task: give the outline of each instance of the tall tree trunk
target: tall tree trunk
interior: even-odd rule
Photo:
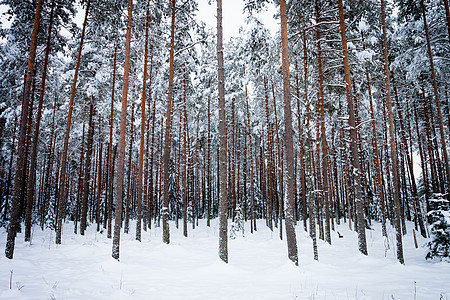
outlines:
[[[383,236],[387,237],[386,224],[385,202],[384,195],[384,191],[381,172],[380,158],[377,139],[376,130],[376,125],[373,104],[373,100],[371,86],[371,82],[369,74],[369,69],[367,65],[365,67],[369,98],[370,111],[372,127],[372,141],[374,153],[374,157],[377,177],[376,178],[377,187],[379,195],[381,207],[382,234]],[[363,43],[363,48],[365,51],[364,37],[362,35]]]
[[[222,8],[222,0],[217,0],[217,49],[218,71],[218,96],[219,104],[218,102],[219,110],[219,154],[218,158],[219,166],[219,216],[219,258],[228,263],[227,227],[227,208],[228,204],[227,193],[227,131],[225,107],[224,67],[223,48]]]
[[[117,183],[116,196],[116,207],[115,216],[114,233],[112,251],[112,257],[117,260],[119,260],[120,239],[120,235],[122,220],[123,181],[124,177],[125,144],[126,125],[127,107],[127,101],[129,81],[131,34],[132,18],[133,0],[128,0],[128,15],[126,37],[126,43],[125,56],[123,85],[121,114],[120,131],[118,151]]]
[[[97,190],[97,198],[95,214],[95,218],[97,225],[97,231],[100,231],[100,211],[101,204],[102,182],[102,165],[103,143],[102,138],[101,131],[102,133],[101,126],[101,116],[99,112],[99,124],[98,145],[98,159]]]
[[[55,4],[54,0],[52,2],[50,15],[49,26],[47,37],[43,71],[40,90],[39,103],[36,120],[35,131],[34,130],[33,143],[31,153],[30,162],[28,182],[27,193],[26,201],[27,201],[26,207],[25,230],[25,241],[30,241],[31,233],[31,226],[32,208],[34,201],[34,195],[36,176],[36,164],[38,144],[40,123],[42,115],[43,99],[44,101],[46,77],[48,66],[48,59],[50,51],[51,34],[53,22],[53,15]]]
[[[298,266],[298,254],[296,236],[294,224],[295,224],[294,215],[294,199],[295,195],[294,174],[293,134],[291,110],[290,78],[289,67],[288,43],[287,28],[286,0],[280,0],[281,29],[282,64],[284,100],[284,111],[286,159],[286,179],[287,185],[285,209],[285,217],[288,253],[288,257]]]
[[[86,156],[84,168],[83,186],[82,188],[83,194],[82,192],[81,215],[80,230],[80,234],[83,235],[86,229],[87,223],[88,201],[90,180],[91,164],[92,153],[94,130],[93,118],[94,110],[94,96],[91,96],[89,118],[89,125],[87,142],[86,147]]]
[[[68,146],[71,127],[72,114],[77,82],[78,74],[81,61],[82,48],[84,40],[89,10],[90,4],[90,0],[88,0],[86,5],[85,16],[81,36],[78,53],[77,62],[75,69],[70,98],[68,115],[67,119],[67,123],[64,140],[62,156],[61,161],[61,171],[59,181],[59,187],[58,208],[56,230],[56,244],[61,244],[62,225],[64,217],[65,195],[66,171],[66,167],[68,151]]]
[[[27,120],[27,126],[25,143],[25,147],[26,159],[24,167],[25,172],[24,183],[24,188],[20,196],[20,221],[25,217],[26,207],[26,202],[27,190],[26,190],[28,179],[29,181],[28,174],[28,170],[30,153],[31,133],[32,129],[33,111],[34,106],[35,94],[36,79],[34,77],[32,83],[32,87],[29,105]],[[20,225],[17,232],[22,232]]]
[[[408,147],[408,143],[406,135],[406,130],[403,121],[403,117],[395,83],[394,74],[395,73],[391,72],[392,79],[392,83],[395,95],[395,99],[397,107],[396,111],[397,111],[399,121],[400,125],[400,132],[401,140],[403,144],[403,147],[405,151],[406,160],[409,172],[409,174],[413,200],[416,207],[420,207],[418,192],[415,179],[413,165]],[[420,228],[421,235],[426,239],[427,236],[423,220],[421,213],[416,212],[415,218],[417,221]]]
[[[149,222],[150,218],[149,201],[149,164],[150,158],[149,154],[150,148],[150,120],[151,102],[152,92],[151,88],[152,82],[153,60],[153,54],[150,59],[150,74],[149,83],[148,88],[149,86],[148,99],[148,114],[146,126],[146,139],[145,162],[144,184],[143,215],[143,219],[144,223],[143,226],[145,231],[147,231],[147,228],[150,226],[151,222]]]
[[[81,140],[80,155],[79,163],[77,188],[77,194],[75,200],[74,225],[74,233],[77,234],[78,230],[78,225],[80,206],[81,199],[83,195],[83,183],[84,171],[83,173],[85,160],[84,161],[85,151],[85,124],[83,121],[82,138]]]
[[[207,172],[206,176],[207,182],[207,213],[206,211],[207,217],[207,226],[210,227],[211,212],[212,200],[212,189],[211,162],[211,98],[209,94],[208,97],[208,103],[207,124],[208,128],[207,141],[207,168],[206,172]],[[208,82],[208,90],[210,87],[210,82]]]
[[[21,114],[22,116],[19,129],[18,150],[18,154],[15,178],[14,183],[14,190],[10,218],[10,223],[8,229],[7,240],[5,250],[5,256],[12,260],[14,251],[16,233],[20,230],[20,202],[25,190],[26,180],[25,182],[26,172],[27,153],[25,149],[27,125],[27,118],[29,110],[29,104],[35,59],[36,55],[37,41],[43,0],[39,0],[37,3],[33,28],[31,39],[29,56],[24,89]]]
[[[156,194],[156,189],[154,186],[154,178],[153,174],[154,162],[154,158],[155,136],[155,125],[156,117],[155,119],[156,109],[156,101],[153,102],[152,117],[152,134],[150,151],[150,159],[149,166],[150,164],[149,179],[149,217],[148,221],[149,223],[149,227],[151,230],[152,217],[152,213],[154,209],[154,206]]]
[[[188,136],[187,138],[188,131],[187,116],[186,97],[183,97],[183,167],[182,182],[183,192],[182,196],[183,202],[183,234],[186,238],[188,235],[187,226],[188,216],[187,212],[188,208],[188,196],[187,173],[187,167],[188,163],[187,159],[187,144]]]
[[[340,25],[340,31],[342,44],[345,79],[346,83],[347,108],[349,117],[350,135],[350,143],[351,159],[356,186],[355,187],[355,199],[357,214],[358,247],[360,252],[367,255],[367,248],[365,230],[364,209],[364,205],[362,197],[361,172],[360,162],[357,143],[358,129],[356,126],[356,116],[353,98],[352,85],[349,63],[344,14],[342,0],[338,0]]]
[[[323,154],[322,155],[322,173],[323,193],[325,209],[325,240],[331,245],[330,214],[330,203],[332,200],[332,196],[331,189],[329,189],[328,178],[328,170],[329,166],[328,153],[328,146],[326,138],[325,121],[324,96],[323,93],[323,79],[322,62],[321,37],[320,27],[318,25],[316,29],[317,57],[318,67],[318,80],[319,84],[318,89],[318,108],[319,112],[320,132],[321,146]],[[316,0],[315,3],[316,23],[320,23],[320,13],[319,8],[318,1]]]
[[[141,121],[140,140],[139,163],[138,175],[137,190],[137,212],[136,235],[136,240],[141,241],[141,231],[142,209],[142,189],[143,171],[144,149],[144,140],[146,128],[145,127],[145,120],[146,92],[147,71],[148,51],[149,22],[150,14],[150,0],[147,5],[146,19],[145,32],[144,64],[143,85],[142,91],[141,110]]]
[[[274,180],[275,180],[274,170],[273,151],[273,132],[272,125],[270,121],[269,105],[267,81],[267,77],[264,75],[265,106],[266,116],[267,140],[267,152],[266,150],[267,166],[266,180],[267,184],[266,186],[267,196],[267,219],[268,227],[273,231],[274,206],[275,192],[274,188],[275,186]]]
[[[132,201],[131,201],[133,193],[132,182],[132,174],[134,170],[132,160],[133,152],[134,132],[134,119],[135,101],[132,104],[131,112],[130,137],[128,155],[128,159],[127,182],[127,190],[126,188],[127,194],[126,199],[124,205],[125,210],[124,223],[124,233],[128,234],[129,228],[130,209],[132,212]],[[134,179],[133,182],[134,184]]]
[[[428,54],[429,56],[432,79],[437,113],[439,125],[441,142],[445,168],[445,172],[447,180],[447,183],[450,181],[450,168],[447,149],[446,142],[446,138],[443,125],[443,120],[440,105],[439,95],[438,91],[437,82],[434,65],[429,32],[426,17],[426,11],[425,7],[424,0],[421,0],[422,15],[426,37]],[[450,185],[447,184],[447,189],[450,189]],[[448,12],[448,4],[446,9]],[[447,19],[450,18],[447,14]]]
[[[108,174],[107,191],[107,196],[105,199],[105,211],[104,226],[107,226],[107,237],[110,238],[112,237],[112,212],[113,190],[114,175],[113,168],[114,170],[113,153],[113,122],[114,112],[115,90],[116,71],[117,59],[117,52],[118,44],[116,35],[116,40],[114,49],[113,68],[113,72],[111,94],[110,118],[109,121],[109,134],[108,157],[108,165],[107,170]]]
[[[253,161],[252,138],[251,131],[250,114],[249,110],[248,97],[248,93],[247,86],[245,86],[245,94],[246,106],[247,122],[248,134],[249,138],[250,168],[250,195],[251,199],[250,206],[250,219],[251,233],[253,233],[253,230],[256,230],[256,223],[254,211],[255,207],[254,186],[254,181],[253,176],[254,178]],[[245,65],[244,67],[244,77],[245,75]]]
[[[170,52],[169,65],[169,80],[168,97],[167,106],[166,123],[165,132],[164,151],[163,164],[164,188],[162,213],[163,221],[163,242],[167,244],[170,242],[170,235],[168,219],[169,219],[169,183],[171,140],[172,118],[173,96],[174,67],[174,51],[175,29],[175,17],[176,13],[175,0],[172,0],[171,34]]]
[[[280,224],[279,222],[280,230],[280,239],[282,239],[283,233],[282,226],[284,205],[283,204],[283,197],[284,199],[283,190],[283,158],[281,149],[281,145],[279,136],[278,119],[276,105],[275,90],[273,82],[272,83],[273,104],[274,108],[274,118],[277,147],[277,158],[278,164],[277,162],[278,187],[279,185],[278,192],[276,188],[275,190],[276,194],[279,201],[279,210]],[[294,171],[294,176],[293,180],[295,185],[295,192],[294,196],[295,200],[294,202],[296,203],[297,194],[295,170]],[[295,223],[297,220],[297,215],[295,212],[294,216]],[[295,211],[296,205],[294,205],[294,211]]]
[[[385,19],[385,1],[381,0],[381,12],[382,16],[381,20],[383,45],[384,67],[384,74],[386,89],[386,98],[387,110],[389,121],[389,127],[390,147],[391,153],[394,193],[394,201],[395,223],[396,227],[397,249],[397,258],[401,264],[404,264],[402,240],[400,220],[401,222],[400,207],[400,193],[399,189],[398,166],[398,157],[395,143],[396,143],[394,131],[393,111],[392,106],[390,85],[389,68],[387,41]]]
[[[308,231],[307,224],[307,201],[306,196],[307,190],[306,183],[305,151],[303,141],[303,127],[301,123],[300,93],[300,89],[299,85],[298,74],[296,74],[297,88],[297,102],[298,124],[298,134],[300,153],[300,178],[301,184],[302,206],[302,212],[303,226],[305,231]],[[306,33],[304,33],[303,38],[304,58],[303,56],[304,64],[304,89],[305,105],[308,105],[308,98],[307,91],[308,93],[307,74],[307,69],[308,71],[307,62]]]
[[[57,98],[55,93],[52,118],[52,123],[50,131],[49,144],[47,152],[49,157],[48,161],[48,165],[46,169],[44,188],[44,197],[42,205],[40,225],[42,230],[44,229],[44,225],[46,220],[47,211],[49,207],[52,182],[54,156],[55,152],[54,145],[55,145],[54,141],[56,140],[55,127],[56,102]]]
[[[230,183],[228,188],[229,192],[229,200],[231,203],[231,211],[232,221],[235,222],[236,204],[236,188],[235,184],[236,172],[235,166],[236,166],[236,137],[235,114],[235,99],[233,96],[231,103],[231,114],[230,118],[231,128],[231,140],[230,151],[231,153],[229,161],[230,165],[229,172],[230,174],[229,179],[229,183]]]
[[[415,123],[416,133],[418,141],[418,145],[420,158],[423,177],[424,185],[424,198],[426,203],[428,203],[428,197],[430,196],[429,189],[429,180],[427,167],[426,162],[425,154],[426,152],[423,145],[419,129],[418,118],[417,109],[415,101],[413,101],[414,119]],[[420,214],[421,213],[420,206],[418,209]]]
[[[3,212],[3,216],[2,221],[5,222],[7,218],[8,210],[8,202],[10,195],[10,191],[12,175],[12,169],[14,158],[15,143],[17,127],[17,116],[16,116],[14,121],[13,138],[11,145],[10,153],[9,166],[8,174],[6,184],[5,191],[4,196],[5,194],[5,206]],[[5,251],[6,253],[6,248]]]

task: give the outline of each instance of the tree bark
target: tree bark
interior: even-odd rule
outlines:
[[[358,247],[360,252],[367,256],[367,248],[365,230],[365,225],[362,194],[361,175],[361,169],[357,141],[358,129],[356,126],[356,116],[353,98],[352,86],[347,45],[345,24],[342,0],[338,0],[340,25],[340,31],[342,44],[345,79],[346,83],[347,108],[349,117],[350,135],[350,143],[351,159],[356,186],[355,187],[355,199],[357,214]]]
[[[211,164],[211,97],[212,96],[208,95],[208,103],[207,124],[208,128],[207,141],[207,168],[206,172],[207,188],[207,226],[210,227],[211,212],[212,200],[212,187]],[[208,90],[210,87],[210,81],[208,84]]]
[[[395,144],[396,143],[394,131],[393,108],[392,110],[391,92],[389,72],[389,65],[388,56],[387,41],[385,19],[385,1],[381,0],[381,11],[382,19],[381,17],[382,35],[383,45],[384,67],[384,75],[386,90],[385,88],[387,109],[389,121],[389,132],[392,167],[394,191],[394,202],[395,222],[396,228],[397,250],[397,258],[401,264],[404,264],[402,240],[400,220],[401,222],[400,207],[400,196],[398,172],[398,159],[397,150]]]
[[[24,89],[21,114],[22,116],[19,129],[18,150],[18,154],[15,178],[14,183],[14,191],[10,216],[10,223],[8,229],[7,240],[5,250],[5,256],[10,259],[13,258],[16,234],[20,229],[20,202],[25,189],[26,166],[27,156],[25,145],[27,126],[27,118],[29,110],[29,102],[31,95],[31,87],[32,83],[34,66],[36,55],[37,41],[43,0],[39,0],[37,3],[33,28],[31,39],[29,56]]]
[[[108,225],[107,226],[107,237],[110,238],[112,237],[112,212],[113,190],[114,175],[113,168],[114,170],[113,153],[113,122],[114,112],[115,90],[116,71],[117,59],[117,50],[118,46],[117,41],[117,35],[114,49],[113,68],[113,72],[111,94],[111,105],[110,109],[109,130],[108,161],[108,165],[107,170],[108,174],[107,191],[107,196],[105,199],[105,211],[104,226]]]
[[[252,138],[251,131],[250,114],[249,110],[248,97],[248,93],[247,86],[245,86],[245,96],[246,104],[247,122],[248,134],[249,138],[250,168],[250,203],[250,222],[251,232],[252,234],[255,229],[256,231],[256,223],[254,211],[255,207],[254,186],[254,181],[253,176],[254,178],[253,161]],[[245,65],[244,67],[244,77],[245,75]]]
[[[133,5],[133,0],[128,0],[128,15],[126,37],[126,44],[125,55],[124,72],[121,115],[120,130],[118,153],[117,181],[116,198],[116,207],[115,216],[114,233],[112,251],[112,257],[117,260],[119,260],[120,239],[120,235],[122,219],[122,210],[123,188],[124,171],[125,149],[126,120],[127,112],[127,101],[129,81],[130,56],[131,40],[132,13]]]
[[[384,189],[382,179],[381,171],[380,158],[377,139],[376,132],[376,125],[373,104],[373,100],[371,86],[371,82],[369,74],[369,69],[367,65],[365,67],[369,98],[370,111],[372,127],[372,142],[374,153],[374,157],[377,177],[376,178],[381,207],[382,233],[383,236],[387,237],[386,224],[385,202],[384,195]],[[362,35],[363,43],[363,48],[365,51],[364,37]]]
[[[140,141],[139,164],[138,174],[137,191],[137,212],[136,235],[136,240],[141,241],[141,231],[142,209],[142,189],[143,171],[144,149],[144,140],[146,128],[145,127],[145,120],[146,92],[147,71],[148,53],[148,43],[149,29],[150,7],[150,0],[147,5],[146,20],[145,30],[144,63],[143,86],[142,90],[141,111],[141,120]]]
[[[219,258],[226,263],[228,263],[227,227],[227,208],[228,204],[227,193],[227,129],[225,107],[224,65],[223,50],[223,39],[222,16],[222,0],[217,0],[217,49],[218,71],[218,82],[219,130],[219,155],[218,159],[219,165],[219,226]]]
[[[171,34],[170,52],[169,65],[169,80],[168,97],[166,119],[165,136],[164,147],[163,168],[164,184],[163,205],[162,209],[163,225],[163,242],[169,245],[170,239],[170,235],[168,219],[169,219],[169,182],[170,162],[171,140],[172,118],[173,96],[174,67],[174,51],[175,29],[175,17],[176,13],[175,0],[172,0]]]
[[[291,110],[290,78],[289,67],[288,43],[287,28],[286,0],[281,0],[280,3],[281,29],[282,64],[284,100],[284,111],[286,159],[286,179],[287,185],[285,209],[285,217],[288,253],[288,257],[298,266],[298,253],[295,229],[294,210],[295,185],[294,184],[294,165],[293,142],[293,134]]]
[[[443,120],[440,105],[439,95],[438,91],[437,82],[434,65],[429,32],[426,17],[426,11],[425,7],[424,0],[421,0],[422,15],[426,37],[428,54],[429,56],[433,87],[435,99],[437,113],[439,125],[441,142],[445,168],[446,173],[447,183],[450,179],[450,168],[447,149],[446,142],[446,138],[443,125]],[[447,21],[449,20],[450,16],[447,14]],[[447,189],[450,189],[450,185],[447,184]],[[448,4],[445,11],[448,12]],[[450,23],[447,24],[450,25]]]
[[[332,202],[332,196],[331,189],[329,189],[328,178],[329,159],[328,158],[328,146],[326,138],[325,121],[324,96],[323,93],[323,75],[322,64],[321,35],[320,28],[318,25],[316,29],[317,57],[318,69],[318,84],[319,82],[318,91],[318,108],[319,112],[320,134],[322,153],[322,173],[323,193],[325,209],[325,240],[331,245],[330,214],[330,202]],[[315,3],[316,23],[320,23],[320,15],[318,1],[316,0]]]
[[[97,198],[95,214],[95,218],[97,225],[97,231],[100,231],[100,209],[101,204],[102,182],[102,161],[103,147],[103,143],[101,133],[102,132],[101,127],[101,117],[99,113],[99,124],[98,145],[98,160],[97,189]]]
[[[392,84],[394,89],[396,105],[397,105],[397,112],[400,125],[400,131],[401,139],[405,153],[407,166],[408,166],[409,175],[411,183],[412,195],[415,207],[419,208],[420,204],[419,199],[417,187],[414,174],[413,163],[411,159],[410,153],[409,151],[405,128],[403,121],[403,117],[401,108],[398,96],[394,78],[394,74],[395,73],[391,72],[392,78]],[[417,221],[420,228],[421,235],[426,239],[427,236],[422,216],[422,213],[416,212],[415,218]]]
[[[94,96],[91,96],[90,108],[89,119],[89,125],[87,142],[86,147],[86,155],[84,167],[83,187],[82,188],[83,193],[82,194],[81,213],[80,230],[80,234],[84,235],[86,229],[87,223],[88,202],[90,179],[92,151],[94,131],[93,117],[94,111]]]
[[[49,23],[49,27],[47,37],[43,69],[40,92],[38,108],[37,112],[35,129],[33,139],[33,143],[31,153],[30,161],[29,174],[28,179],[26,212],[25,225],[25,241],[30,241],[31,235],[31,225],[32,209],[34,201],[34,195],[36,176],[36,164],[38,144],[40,124],[42,115],[43,99],[44,101],[47,70],[50,50],[51,34],[53,22],[53,14],[55,5],[55,1],[53,0],[51,6],[50,18]]]
[[[124,206],[125,210],[124,223],[124,233],[128,234],[129,230],[129,224],[130,210],[132,210],[132,206],[133,190],[132,186],[134,182],[132,184],[132,174],[134,170],[132,160],[133,152],[134,132],[134,119],[135,103],[133,101],[131,111],[130,137],[128,153],[128,159],[127,182],[127,187],[126,189],[127,193],[125,202]]]
[[[86,5],[85,16],[83,26],[78,53],[77,62],[76,66],[71,90],[71,95],[69,104],[69,108],[67,120],[67,124],[65,133],[61,163],[61,171],[59,181],[59,189],[58,208],[56,230],[56,244],[61,244],[62,225],[64,217],[65,195],[66,171],[66,167],[68,150],[68,146],[71,127],[71,122],[76,89],[78,74],[81,61],[81,57],[87,22],[90,5],[90,0],[88,0]]]

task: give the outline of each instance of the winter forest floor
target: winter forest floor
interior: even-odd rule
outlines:
[[[120,263],[111,258],[112,240],[107,238],[105,233],[96,233],[95,225],[89,227],[85,236],[73,234],[73,223],[65,223],[62,245],[57,246],[54,242],[55,233],[50,230],[42,231],[35,226],[31,244],[23,242],[23,233],[18,234],[13,261],[5,258],[2,252],[0,259],[0,299],[217,299],[426,299],[450,299],[450,264],[445,262],[431,262],[424,259],[425,247],[415,249],[412,234],[413,223],[408,223],[408,235],[404,236],[405,265],[400,265],[395,258],[395,231],[389,227],[389,242],[381,237],[381,225],[374,224],[374,230],[367,230],[367,237],[369,256],[364,256],[357,251],[357,233],[348,230],[348,223],[335,227],[344,237],[339,239],[337,233],[333,232],[331,246],[319,239],[319,261],[314,261],[311,240],[299,224],[297,234],[300,262],[298,268],[288,260],[285,240],[280,241],[278,227],[272,233],[265,225],[263,220],[258,221],[258,231],[250,235],[248,222],[244,238],[239,232],[236,239],[229,241],[229,264],[222,263],[217,256],[218,242],[218,229],[217,220],[213,220],[209,229],[201,219],[200,226],[193,230],[189,227],[189,238],[182,237],[182,229],[176,229],[175,224],[171,223],[171,241],[169,245],[163,244],[161,238],[162,228],[155,228],[142,234],[142,243],[134,239],[135,230],[131,227],[130,234],[121,234]],[[0,250],[5,251],[6,231],[0,228]],[[418,235],[419,245],[424,245],[427,241]],[[12,289],[9,288],[12,270]]]

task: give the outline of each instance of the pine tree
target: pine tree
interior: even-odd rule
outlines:
[[[14,183],[14,193],[10,216],[10,223],[8,229],[7,243],[5,250],[5,256],[10,259],[13,258],[16,234],[20,228],[20,204],[22,196],[25,191],[26,181],[25,183],[26,171],[25,164],[27,160],[27,154],[25,150],[27,123],[27,117],[29,110],[29,103],[31,95],[31,87],[35,60],[36,56],[37,38],[39,27],[43,0],[39,0],[36,7],[35,17],[31,39],[29,56],[25,82],[22,106],[22,112],[19,130],[18,149],[18,154],[16,172]]]
[[[130,58],[131,36],[133,1],[129,0],[128,3],[128,15],[126,37],[125,59],[124,68],[124,73],[122,97],[122,103],[119,141],[118,152],[117,180],[116,199],[116,207],[115,216],[114,233],[112,251],[112,257],[117,260],[119,260],[120,234],[122,222],[122,216],[124,173],[125,147],[126,122],[127,110],[127,104],[129,80]]]
[[[76,66],[72,85],[71,92],[67,122],[64,139],[64,143],[63,148],[61,162],[61,170],[59,178],[59,185],[58,189],[59,193],[58,197],[59,201],[58,202],[56,226],[56,244],[61,244],[62,226],[63,221],[64,217],[64,211],[66,195],[66,180],[68,147],[72,120],[72,116],[74,103],[77,84],[78,74],[81,61],[81,57],[83,44],[86,30],[86,26],[89,12],[90,0],[88,0],[86,5],[85,14],[81,36],[80,40]]]
[[[343,4],[342,0],[338,0],[339,10],[340,29],[343,55],[344,69],[346,86],[347,108],[349,117],[350,135],[350,146],[352,167],[355,178],[355,198],[357,214],[357,227],[359,251],[367,256],[367,248],[365,230],[365,223],[363,207],[361,173],[360,161],[357,144],[356,144],[358,132],[358,128],[356,126],[356,110],[353,99],[352,83],[351,79],[346,34],[344,17]]]
[[[219,258],[226,263],[228,263],[228,252],[227,229],[227,208],[228,204],[227,195],[227,129],[225,111],[225,92],[224,83],[225,79],[224,72],[223,45],[222,11],[222,0],[217,0],[217,50],[218,72],[218,91],[219,95],[218,99],[219,101],[218,105],[219,109],[219,154],[218,158],[219,168],[218,170],[219,174],[219,252]]]
[[[288,257],[298,266],[298,254],[296,237],[294,225],[294,197],[295,191],[294,178],[294,163],[292,127],[291,106],[290,81],[288,46],[287,25],[286,4],[286,0],[281,0],[280,3],[281,27],[281,37],[283,81],[284,101],[285,142],[286,164],[287,168],[286,176],[287,188],[285,208],[285,216],[288,252]]]

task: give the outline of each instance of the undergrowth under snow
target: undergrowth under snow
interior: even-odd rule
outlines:
[[[94,226],[89,227],[85,236],[73,234],[73,223],[65,223],[62,244],[54,245],[55,232],[48,230],[42,231],[35,226],[31,244],[23,242],[23,233],[18,234],[13,261],[3,256],[6,238],[6,229],[0,228],[0,299],[191,299],[409,299],[450,299],[450,264],[443,262],[432,262],[424,260],[425,250],[422,246],[415,250],[412,234],[413,223],[408,223],[408,235],[403,237],[405,265],[399,264],[395,257],[395,231],[389,227],[389,240],[382,237],[380,224],[374,224],[374,230],[366,230],[369,256],[361,255],[357,249],[357,235],[345,224],[335,226],[344,238],[339,238],[337,232],[332,232],[332,246],[318,240],[319,262],[313,259],[311,240],[301,226],[297,226],[297,237],[299,253],[299,267],[288,261],[286,240],[280,240],[278,228],[271,232],[262,220],[258,220],[258,231],[250,235],[249,223],[245,224],[245,238],[239,232],[236,239],[229,241],[229,265],[218,259],[218,220],[213,220],[209,228],[203,222],[193,231],[190,227],[188,239],[182,236],[182,229],[176,229],[175,224],[171,222],[171,242],[168,246],[161,241],[162,228],[154,228],[142,234],[142,242],[135,241],[133,227],[128,234],[121,234],[120,263],[111,257],[112,240],[107,238],[105,233],[97,233]],[[418,235],[419,245],[424,245],[427,241]]]

